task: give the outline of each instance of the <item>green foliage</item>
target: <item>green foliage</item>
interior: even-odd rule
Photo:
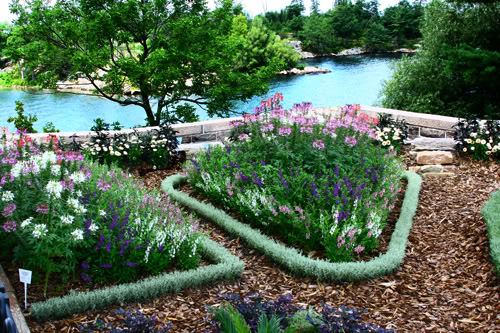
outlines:
[[[241,71],[252,71],[264,66],[272,67],[274,72],[284,69],[293,68],[297,63],[300,58],[296,51],[288,45],[265,26],[261,17],[256,17],[253,21],[251,26],[248,30],[245,17],[241,15],[239,17],[235,17],[233,21],[231,40],[235,45],[240,45],[239,51],[237,51],[237,68]]]
[[[382,24],[375,21],[370,21],[364,33],[362,38],[364,43],[364,47],[369,51],[377,50],[376,51],[382,50],[386,50],[392,47],[392,44],[390,40],[390,36],[388,31]]]
[[[32,115],[30,114],[26,116],[24,113],[24,105],[21,101],[16,101],[16,107],[17,117],[9,117],[7,122],[11,123],[13,122],[17,130],[27,133],[38,133],[33,127],[34,124],[38,119],[36,115]]]
[[[371,279],[392,273],[403,261],[409,234],[418,203],[418,198],[422,181],[421,177],[414,173],[406,172],[405,176],[408,183],[401,212],[386,253],[367,262],[345,263],[333,263],[322,260],[312,259],[303,255],[297,250],[293,248],[288,248],[271,239],[245,224],[238,222],[220,210],[208,204],[202,203],[184,193],[173,189],[187,178],[178,175],[169,177],[162,183],[162,189],[175,200],[195,211],[200,215],[212,221],[228,232],[244,240],[247,244],[295,274],[302,276],[310,276],[316,279],[330,281],[351,281],[367,279]]]
[[[499,111],[500,94],[497,88],[500,81],[499,69],[500,63],[500,37],[497,32],[500,28],[500,3],[470,5],[444,2],[436,0],[427,6],[422,31],[424,37],[422,50],[411,58],[405,58],[397,64],[392,78],[384,84],[382,103],[384,107],[404,110],[466,118],[477,117],[484,119],[496,119]]]
[[[491,195],[491,199],[486,202],[482,209],[482,215],[484,216],[487,226],[489,246],[491,257],[496,271],[499,278],[500,278],[500,192],[496,192]]]
[[[304,29],[299,36],[303,42],[303,48],[314,53],[321,54],[326,54],[339,51],[341,43],[337,39],[334,34],[330,24],[331,20],[327,15],[314,15],[306,18],[304,25]]]
[[[408,40],[412,40],[421,38],[420,26],[424,13],[424,8],[418,0],[410,4],[408,0],[401,0],[397,5],[386,8],[383,16],[381,20],[385,28],[384,33],[388,33],[390,37],[397,47],[403,47],[405,42]]]
[[[47,122],[45,126],[43,128],[43,133],[59,133],[60,131],[60,130],[56,128],[54,124],[51,122]]]
[[[24,59],[27,71],[33,73],[39,85],[53,88],[58,78],[65,77],[73,78],[83,77],[93,83],[97,94],[122,105],[137,105],[145,110],[149,125],[157,125],[163,120],[193,120],[192,108],[177,107],[186,103],[198,104],[206,109],[209,116],[226,116],[230,114],[235,101],[247,99],[267,92],[269,80],[279,67],[290,63],[289,53],[272,37],[265,37],[272,42],[268,45],[251,40],[250,50],[265,45],[265,54],[255,53],[265,59],[247,59],[243,66],[237,61],[241,54],[241,45],[230,38],[234,14],[240,12],[234,8],[231,0],[223,0],[216,10],[209,11],[205,0],[183,1],[179,0],[107,1],[105,6],[94,0],[83,0],[71,2],[49,2],[36,0],[23,7],[20,3],[14,2],[12,8],[19,17],[12,35],[8,42],[12,59]],[[123,98],[126,86],[138,87],[140,95]],[[262,30],[257,28],[255,34],[261,39]],[[105,83],[102,88],[97,85],[97,81]],[[254,52],[245,56],[254,56]]]

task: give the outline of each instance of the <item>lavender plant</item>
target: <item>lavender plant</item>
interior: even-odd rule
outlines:
[[[394,153],[376,145],[376,133],[368,117],[358,115],[359,106],[347,106],[341,109],[340,118],[330,114],[316,114],[310,104],[295,105],[292,110],[283,110],[278,102],[274,104],[271,112],[257,112],[233,124],[241,133],[236,141],[222,148],[217,147],[199,155],[187,165],[188,178],[195,188],[217,202],[235,210],[244,218],[267,232],[281,234],[292,244],[309,249],[324,248],[331,261],[350,261],[356,256],[364,252],[373,250],[384,227],[387,215],[393,208],[394,202],[401,189],[402,166]]]

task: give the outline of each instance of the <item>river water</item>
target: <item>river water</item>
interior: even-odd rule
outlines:
[[[276,92],[282,93],[284,97],[284,106],[289,109],[294,103],[311,102],[315,106],[336,106],[348,104],[374,105],[378,104],[382,82],[390,77],[392,70],[391,64],[399,59],[401,55],[371,55],[367,56],[354,56],[334,58],[324,58],[308,60],[307,64],[329,69],[332,73],[300,76],[287,76],[279,77],[271,82],[269,93],[265,96],[256,97],[245,103],[237,103],[236,112],[251,112],[260,102],[264,98],[271,96]],[[86,131],[94,124],[93,119],[101,118],[110,123],[118,121],[126,128],[145,124],[145,114],[142,108],[134,106],[122,107],[115,103],[99,97],[63,93],[55,94],[5,89],[0,89],[0,126],[8,126],[10,130],[14,130],[14,125],[7,122],[8,116],[15,116],[15,101],[18,100],[24,103],[25,114],[34,114],[39,118],[34,127],[41,132],[43,126],[50,121],[61,131]],[[199,110],[200,121],[210,119],[203,111]]]

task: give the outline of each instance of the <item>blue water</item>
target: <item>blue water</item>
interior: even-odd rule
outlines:
[[[306,61],[310,65],[331,69],[331,73],[313,75],[280,77],[272,81],[269,93],[265,96],[258,96],[245,103],[237,103],[236,112],[251,112],[260,102],[264,98],[272,96],[276,92],[281,92],[284,96],[284,106],[288,108],[296,103],[305,102],[311,102],[315,106],[335,106],[349,104],[374,105],[378,103],[382,82],[391,76],[391,63],[399,59],[400,55],[373,55],[369,56],[356,56],[337,58],[323,58]],[[145,124],[145,114],[142,108],[135,106],[123,107],[115,103],[99,97],[64,93],[52,94],[33,91],[29,92],[20,90],[0,89],[0,126],[8,126],[10,130],[14,130],[14,125],[7,122],[8,116],[15,116],[15,101],[19,100],[24,103],[25,113],[37,115],[38,120],[34,127],[41,132],[43,126],[50,121],[61,131],[86,131],[94,124],[93,119],[101,118],[110,123],[118,121],[126,128]],[[198,113],[201,120],[207,120],[208,116],[200,109]]]

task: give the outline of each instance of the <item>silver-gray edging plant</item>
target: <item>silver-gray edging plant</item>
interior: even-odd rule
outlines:
[[[488,235],[490,251],[491,257],[497,273],[497,274],[500,279],[500,191],[499,191],[492,194],[490,199],[485,203],[482,209],[482,215],[484,216],[487,226]]]
[[[406,192],[400,215],[388,246],[386,253],[366,262],[357,262],[335,263],[307,257],[298,250],[284,246],[246,225],[237,221],[212,205],[202,203],[186,194],[175,189],[181,182],[185,181],[186,177],[179,175],[171,176],[164,180],[161,188],[175,200],[195,211],[201,216],[211,220],[228,232],[243,239],[249,245],[297,275],[308,276],[321,280],[332,281],[349,281],[370,279],[389,274],[402,264],[404,257],[409,233],[413,224],[412,220],[416,212],[422,179],[419,175],[407,171],[404,176],[408,181]]]
[[[189,287],[195,287],[222,279],[233,279],[241,275],[244,268],[244,263],[226,249],[204,236],[201,245],[202,255],[217,264],[201,267],[187,271],[168,273],[158,276],[147,278],[134,283],[129,283],[93,291],[74,293],[61,297],[55,297],[43,302],[39,302],[31,304],[31,314],[39,322],[55,319],[63,318],[75,313],[101,309],[111,305],[119,305],[125,303],[147,301],[168,293],[176,292]]]

